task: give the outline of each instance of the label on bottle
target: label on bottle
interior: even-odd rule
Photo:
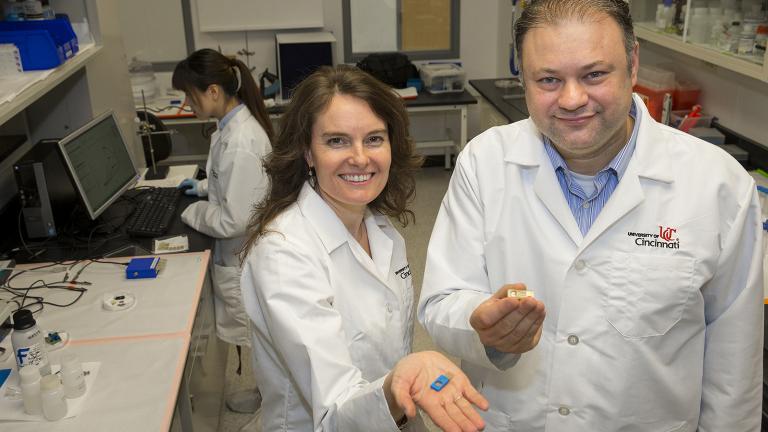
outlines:
[[[37,19],[43,19],[43,6],[41,1],[35,0],[24,0],[24,8],[25,18],[34,20]]]
[[[17,364],[20,368],[29,365],[34,365],[40,368],[41,376],[50,373],[50,366],[48,363],[47,356],[40,343],[33,343],[28,346],[19,348],[15,352]]]

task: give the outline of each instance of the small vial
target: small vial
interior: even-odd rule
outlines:
[[[71,399],[81,397],[86,391],[86,384],[81,364],[76,356],[70,353],[63,356],[62,361],[61,374],[65,397]]]
[[[45,418],[50,421],[55,421],[65,417],[67,412],[67,404],[65,398],[64,392],[60,379],[55,375],[46,375],[41,380],[41,391],[42,411]]]
[[[20,381],[24,410],[28,414],[33,415],[42,414],[41,388],[41,378],[38,368],[34,365],[29,365],[20,369],[19,368]]]

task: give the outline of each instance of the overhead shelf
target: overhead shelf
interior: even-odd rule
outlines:
[[[768,73],[765,66],[748,59],[741,58],[733,54],[723,52],[714,48],[703,45],[689,43],[685,43],[680,36],[662,32],[655,28],[654,23],[641,22],[635,23],[635,33],[638,38],[647,41],[700,60],[708,62],[728,70],[762,81],[768,81]]]
[[[86,66],[102,49],[102,45],[92,45],[83,48],[80,52],[57,68],[49,75],[38,82],[36,82],[9,101],[0,105],[0,124],[4,123],[17,114],[22,111],[56,86],[79,70]]]

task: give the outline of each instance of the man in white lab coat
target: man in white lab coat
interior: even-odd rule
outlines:
[[[462,151],[431,236],[418,316],[439,347],[463,360],[461,366],[492,406],[484,416],[489,431],[756,431],[760,430],[763,343],[762,260],[759,206],[753,180],[732,158],[716,147],[653,121],[640,99],[632,94],[639,58],[628,7],[623,0],[540,0],[529,4],[515,28],[517,51],[521,59],[526,99],[531,118],[483,132]],[[535,298],[507,298],[508,288],[533,290]]]

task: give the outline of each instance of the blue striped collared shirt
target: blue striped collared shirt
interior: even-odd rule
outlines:
[[[635,148],[640,120],[637,114],[637,109],[633,99],[629,115],[635,120],[633,130],[628,142],[605,168],[598,172],[594,177],[595,192],[589,197],[574,178],[566,163],[547,137],[544,137],[545,150],[555,170],[560,186],[583,236],[586,234],[609,199],[625,172]]]
[[[218,123],[218,128],[219,130],[223,130],[228,122],[241,110],[245,108],[245,104],[241,103],[227,113]]]

